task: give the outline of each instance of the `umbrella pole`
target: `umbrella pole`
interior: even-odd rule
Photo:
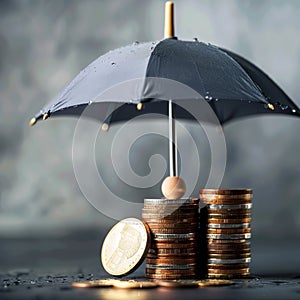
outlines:
[[[172,100],[169,100],[168,112],[169,124],[169,168],[170,176],[178,176],[177,157],[177,138],[175,124],[175,120],[173,117],[173,107]]]
[[[177,144],[177,137],[175,125],[175,120],[173,117],[173,105],[172,100],[169,100],[168,105],[169,131],[169,170],[170,176],[166,177],[162,183],[161,190],[164,196],[168,199],[179,199],[185,194],[186,190],[186,186],[184,180],[178,176],[178,169]],[[175,36],[174,25],[174,2],[168,1],[165,5],[165,17],[164,38],[171,38]]]

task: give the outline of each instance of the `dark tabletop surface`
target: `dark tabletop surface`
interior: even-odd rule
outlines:
[[[235,285],[220,287],[212,287],[193,289],[174,289],[160,288],[148,290],[125,290],[108,288],[102,289],[78,289],[71,287],[70,282],[111,277],[102,270],[99,252],[104,237],[91,234],[74,236],[57,239],[40,238],[12,239],[5,238],[0,239],[0,299],[121,299],[217,299],[300,299],[300,242],[296,239],[282,240],[252,239],[252,247],[251,278],[235,280]],[[144,267],[143,265],[127,278],[143,279]]]

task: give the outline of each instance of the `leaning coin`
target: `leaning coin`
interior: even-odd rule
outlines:
[[[200,287],[217,286],[232,285],[235,283],[233,281],[229,280],[207,279],[206,280],[201,280],[195,281],[198,285]]]
[[[103,243],[101,254],[101,259],[104,269],[110,274],[116,276],[122,276],[134,271],[143,261],[147,253],[150,246],[150,230],[147,224],[135,218],[127,218],[117,223],[108,233]]]
[[[113,285],[115,288],[130,289],[142,289],[155,288],[158,286],[157,283],[150,281],[145,281],[125,280],[118,280],[120,281],[116,281]]]
[[[160,280],[156,281],[158,285],[162,287],[173,288],[194,288],[198,287],[198,283],[194,281],[190,280]]]
[[[99,280],[95,280],[78,282],[73,282],[72,285],[73,287],[80,288],[90,288],[111,287],[113,286],[115,281],[119,281],[118,280],[110,279],[103,279]]]

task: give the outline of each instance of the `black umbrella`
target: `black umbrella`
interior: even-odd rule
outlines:
[[[74,78],[57,97],[32,118],[29,125],[34,125],[38,120],[61,115],[81,115],[88,105],[88,112],[84,115],[94,118],[103,124],[103,129],[107,131],[109,124],[129,119],[141,114],[154,113],[169,114],[171,143],[173,146],[174,128],[172,118],[193,119],[193,116],[181,107],[193,100],[204,99],[215,113],[221,124],[240,117],[262,113],[271,114],[276,113],[300,116],[300,110],[292,101],[266,74],[253,64],[236,54],[232,52],[213,45],[200,42],[196,39],[192,41],[181,41],[174,36],[173,23],[173,3],[167,3],[165,33],[165,39],[159,41],[142,43],[136,42],[130,45],[111,51],[95,60]],[[182,105],[179,106],[175,104],[172,112],[172,103],[165,101],[165,85],[154,79],[163,79],[161,78],[189,87],[194,93],[187,98],[180,88],[173,90],[169,99]],[[123,82],[131,86],[120,96],[109,92],[112,86],[122,87]],[[176,151],[170,146],[170,161],[172,165],[175,160],[175,167],[169,169],[176,175]]]

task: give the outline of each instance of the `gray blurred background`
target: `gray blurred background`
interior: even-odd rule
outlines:
[[[105,216],[92,207],[82,194],[74,176],[72,162],[72,141],[77,119],[65,118],[55,118],[38,124],[32,128],[28,128],[28,120],[48,102],[83,68],[97,57],[112,49],[134,42],[160,39],[163,35],[163,13],[164,1],[118,0],[102,1],[88,0],[84,1],[0,0],[0,7],[0,230],[0,237],[58,237],[109,228],[115,221]],[[254,191],[253,228],[255,237],[273,237],[280,243],[286,239],[298,240],[300,231],[300,140],[299,136],[300,118],[260,116],[231,123],[224,128],[228,153],[226,172],[222,186],[226,188],[235,187],[252,187]],[[254,62],[273,78],[299,106],[300,48],[299,30],[300,26],[300,2],[295,0],[242,0],[177,0],[175,9],[176,19],[176,35],[182,39],[196,38],[231,50]],[[149,191],[126,188],[126,196],[136,201],[146,196],[156,197],[160,195],[159,190],[149,195]],[[166,143],[153,139],[153,151],[167,155]],[[103,143],[103,152],[99,151],[99,159],[105,159],[108,143]],[[206,146],[202,146],[205,165]],[[197,128],[190,128],[196,137]],[[136,154],[135,160],[143,163]]]

